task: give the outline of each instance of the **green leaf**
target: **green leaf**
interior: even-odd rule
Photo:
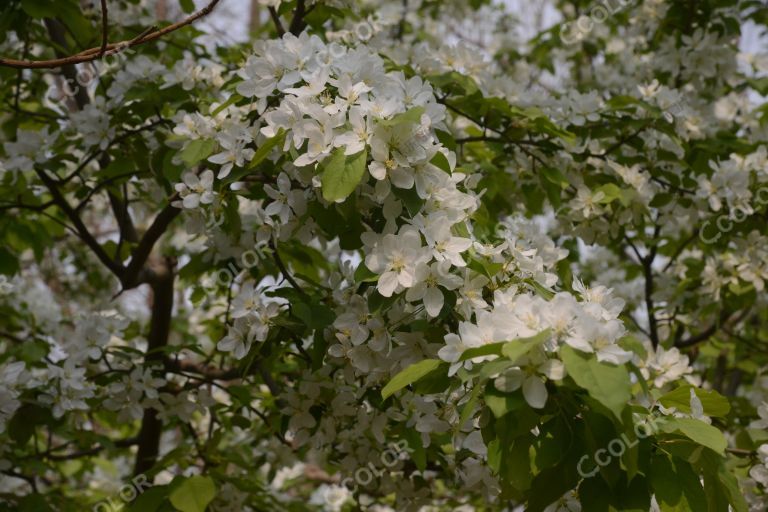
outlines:
[[[165,503],[167,503],[169,488],[169,486],[162,485],[157,485],[145,490],[142,488],[138,497],[125,508],[125,512],[156,512]],[[93,510],[97,510],[95,506]]]
[[[331,324],[335,319],[335,315],[332,309],[322,303],[316,302],[309,303],[301,302],[295,302],[292,308],[293,314],[303,322],[308,327],[312,329],[322,329]]]
[[[52,2],[49,0],[22,0],[21,5],[22,9],[30,16],[34,18],[44,18],[49,17],[53,18],[57,16],[58,12],[57,6],[57,2]]]
[[[527,405],[521,389],[519,389],[511,393],[505,393],[497,390],[494,386],[492,382],[488,382],[483,399],[486,404],[496,418],[501,418],[511,411],[517,410]]]
[[[405,429],[404,436],[408,443],[409,448],[408,452],[410,457],[420,471],[425,471],[427,462],[426,451],[423,445],[420,433],[414,429]]]
[[[220,104],[217,108],[213,110],[210,114],[211,117],[214,117],[231,105],[244,98],[236,93],[230,96],[225,102]],[[277,135],[279,136],[280,131],[285,131],[281,128]],[[187,1],[192,2],[192,0],[185,0]]]
[[[651,396],[646,379],[642,372],[633,362],[630,361],[626,363],[629,370],[632,373],[636,376],[637,380],[646,396]]]
[[[661,430],[668,433],[679,432],[695,442],[711,449],[717,453],[723,454],[727,446],[727,442],[722,432],[715,427],[693,418],[667,418],[661,425]]]
[[[638,354],[641,358],[645,358],[647,355],[647,351],[642,343],[636,338],[630,335],[625,335],[617,340],[617,344],[624,349]]]
[[[451,71],[443,74],[428,77],[428,80],[435,86],[448,93],[462,94],[468,96],[473,94],[479,90],[477,85],[472,78],[455,71]]]
[[[20,271],[20,267],[18,259],[15,255],[3,247],[0,247],[0,274],[12,276]]]
[[[520,338],[513,341],[492,343],[472,348],[466,349],[460,356],[459,361],[464,361],[478,357],[493,355],[499,356],[504,355],[514,361],[529,351],[533,347],[542,343],[549,338],[550,330],[547,329],[529,338]]]
[[[502,460],[502,470],[504,479],[509,481],[515,489],[523,491],[529,489],[533,478],[533,473],[531,469],[530,448],[535,438],[532,434],[519,437],[515,440],[512,446],[508,451],[508,456]]]
[[[682,412],[690,414],[690,390],[692,389],[703,405],[704,413],[709,416],[724,417],[729,413],[731,407],[727,399],[715,391],[696,388],[690,385],[684,385],[673,390],[659,398],[659,402],[667,408],[673,407]]]
[[[183,162],[190,167],[205,159],[212,154],[216,146],[216,141],[208,139],[197,139],[192,141],[181,151],[180,155]]]
[[[498,438],[495,438],[487,444],[487,458],[489,467],[497,474],[500,468],[503,457],[503,453],[501,448],[502,444]]]
[[[545,329],[545,330],[533,336],[526,338],[521,338],[504,343],[502,350],[502,354],[511,360],[515,361],[530,351],[534,347],[540,345],[550,338],[550,329]]]
[[[543,286],[535,280],[529,278],[524,280],[525,283],[532,287],[537,294],[548,300],[550,300],[554,297],[554,293]]]
[[[470,348],[463,351],[458,361],[465,361],[477,357],[492,355],[500,356],[502,354],[502,350],[506,342],[499,342],[495,343],[491,343],[477,347]]]
[[[448,377],[449,365],[443,365],[413,384],[413,392],[420,395],[429,394],[441,393],[446,390],[455,379]]]
[[[725,464],[721,464],[718,468],[717,474],[722,490],[728,499],[729,504],[730,504],[735,512],[749,512],[749,507],[739,486],[735,475],[729,471]]]
[[[345,156],[343,148],[337,148],[328,159],[321,164],[322,169],[321,182],[323,199],[332,202],[341,202],[353,192],[362,179],[365,173],[367,157],[367,149],[353,155]]]
[[[432,159],[430,163],[436,166],[445,172],[451,175],[451,169],[449,161],[446,157],[442,152],[438,151]]]
[[[193,0],[180,0],[180,4],[182,8],[182,10],[186,13],[190,13],[194,11],[195,9],[195,5]]]
[[[469,268],[491,279],[504,267],[502,263],[493,262],[484,258],[473,257],[468,263]]]
[[[608,512],[613,510],[610,504],[612,496],[611,490],[603,478],[588,478],[581,481],[578,490],[578,495],[582,510],[593,512]]]
[[[9,437],[13,440],[20,446],[24,446],[33,435],[37,426],[47,424],[51,424],[54,420],[50,411],[39,406],[30,404],[25,404],[20,407],[11,418],[7,426]]]
[[[661,509],[665,512],[681,512],[693,510],[706,510],[706,499],[698,477],[688,463],[676,458],[672,460],[664,454],[656,454],[653,458],[649,475],[651,484]]]
[[[420,197],[415,187],[410,189],[393,188],[392,191],[398,199],[400,199],[408,212],[413,217],[421,211],[425,201],[424,199]]]
[[[543,167],[541,171],[546,179],[550,182],[554,184],[559,185],[563,189],[568,187],[569,183],[566,177],[559,170],[552,167]]]
[[[277,134],[263,143],[256,151],[252,160],[248,167],[253,168],[262,162],[270,153],[273,148],[283,143],[286,136],[286,131],[282,128],[280,128]]]
[[[485,381],[481,380],[475,384],[469,399],[465,404],[461,412],[459,421],[455,428],[458,429],[462,427],[467,420],[468,420],[475,409],[475,407],[479,400],[480,395],[485,386]]]
[[[497,375],[514,366],[515,366],[514,362],[505,358],[502,358],[477,364],[470,373],[472,374],[477,373],[481,379],[486,379]]]
[[[180,484],[170,495],[170,502],[176,509],[182,512],[204,512],[208,504],[212,501],[216,494],[216,489],[214,481],[210,477],[197,475],[190,477]]]
[[[381,394],[383,399],[387,398],[397,391],[408,385],[412,384],[438,368],[443,364],[443,361],[432,359],[427,359],[409,366],[401,371],[390,380],[382,390]]]
[[[371,314],[377,313],[380,311],[387,311],[398,298],[398,295],[393,295],[389,297],[385,297],[380,294],[377,290],[374,290],[369,297],[368,302],[368,309]]]
[[[405,112],[394,115],[393,117],[387,120],[378,121],[380,125],[390,127],[396,127],[403,124],[415,124],[420,123],[421,117],[426,108],[419,106],[412,108]]]
[[[595,356],[581,353],[567,345],[560,348],[560,354],[568,373],[579,386],[587,390],[590,395],[609,409],[620,419],[622,410],[631,397],[631,385],[628,372],[624,366],[615,366],[598,362]]]
[[[601,186],[594,190],[594,193],[603,192],[604,197],[596,202],[606,204],[613,202],[613,201],[622,197],[622,193],[620,188],[616,185],[612,183],[608,183]]]
[[[364,262],[361,262],[355,271],[354,275],[355,283],[370,282],[376,282],[379,276],[375,273],[368,269]]]
[[[552,503],[558,500],[565,493],[576,486],[579,481],[579,476],[576,469],[577,464],[572,461],[564,460],[559,465],[545,469],[536,475],[531,483],[528,506],[525,508],[526,512],[542,512]],[[585,512],[594,512],[594,509],[588,509],[584,508]]]

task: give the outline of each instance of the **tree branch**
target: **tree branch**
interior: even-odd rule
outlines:
[[[153,28],[133,39],[115,43],[103,44],[98,47],[91,48],[74,55],[48,60],[20,60],[5,58],[0,58],[0,66],[28,69],[55,68],[96,60],[108,55],[119,53],[127,48],[143,44],[160,38],[170,33],[189,25],[212,12],[220,0],[212,0],[207,6],[183,20],[160,29]]]
[[[174,299],[174,262],[169,258],[163,258],[158,260],[154,266],[153,273],[154,277],[150,284],[153,294],[153,299],[149,332],[147,337],[148,343],[145,359],[145,364],[157,361],[164,365],[165,357],[161,349],[167,345],[170,329]],[[162,422],[159,417],[156,409],[145,409],[140,430],[138,436],[138,448],[134,468],[134,476],[147,472],[154,464],[158,456],[160,438],[162,431]]]
[[[723,325],[730,322],[737,323],[745,318],[751,309],[747,308],[736,317],[731,320],[730,317],[732,313],[730,313],[725,310],[722,311],[717,321],[712,324],[698,334],[685,339],[677,340],[674,346],[680,348],[690,347],[699,343],[705,341],[715,334]]]
[[[52,453],[55,449],[40,454],[40,457],[50,459],[48,460],[62,461],[71,460],[94,455],[109,447],[104,445],[97,445],[97,446],[87,449],[75,452],[59,455]],[[122,448],[133,446],[138,443],[138,438],[134,437],[120,440],[113,442],[115,447]]]
[[[305,0],[298,0],[296,8],[291,22],[288,29],[289,32],[294,35],[297,36],[303,31],[307,24],[304,21],[304,17],[308,14],[309,10],[306,9]]]
[[[285,34],[285,30],[277,12],[274,7],[270,6],[268,9],[271,18],[274,24],[278,34],[281,38]]]
[[[99,53],[99,58],[103,57],[103,56],[106,51],[108,43],[108,12],[107,7],[106,0],[101,0],[102,27],[102,42],[101,49]]]
[[[270,239],[269,246],[272,250],[275,262],[283,276],[290,284],[290,285],[302,295],[306,296],[307,294],[298,284],[293,278],[290,274],[281,258],[279,254],[274,240]]]
[[[637,248],[625,234],[624,239],[632,250],[637,258],[642,268],[644,277],[644,298],[647,311],[647,316],[649,327],[648,335],[654,349],[659,345],[658,322],[654,312],[655,306],[653,299],[654,286],[653,265],[658,249],[658,243],[654,243],[650,248],[645,256],[642,256]],[[662,227],[656,223],[654,227],[653,240],[655,242],[659,235]]]
[[[152,276],[141,271],[150,269],[143,269],[156,242],[164,233],[170,224],[179,214],[181,210],[169,204],[159,213],[149,228],[142,237],[133,253],[130,261],[126,268],[121,280],[124,289],[130,289],[142,283],[152,279]],[[175,200],[176,194],[169,199],[170,203]]]
[[[185,372],[200,375],[207,381],[220,380],[234,380],[242,378],[243,376],[239,368],[225,369],[196,363],[188,360],[166,359],[165,364],[166,371],[177,372]]]
[[[104,250],[98,242],[89,231],[73,208],[69,204],[59,190],[55,182],[43,170],[35,169],[37,174],[46,186],[51,194],[56,205],[60,208],[73,224],[80,238],[94,253],[101,262],[117,276],[121,277],[124,271],[124,267],[120,264],[114,261]]]

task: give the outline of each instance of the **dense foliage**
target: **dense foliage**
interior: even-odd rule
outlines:
[[[768,55],[738,48],[744,29],[760,34],[768,24],[768,8],[753,0],[550,2],[555,23],[528,38],[520,28],[525,14],[484,0],[292,1],[260,0],[253,10],[262,18],[245,44],[205,34],[200,21],[231,0],[214,1],[189,24],[165,32],[154,1],[7,0],[0,9],[0,179],[0,510],[256,511],[305,510],[758,511],[768,508],[768,150]],[[207,3],[180,0],[168,12],[182,21]]]

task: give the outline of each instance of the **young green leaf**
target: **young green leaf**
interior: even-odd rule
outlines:
[[[613,412],[618,419],[621,415],[621,411],[631,397],[631,385],[628,372],[624,366],[617,366],[598,362],[595,356],[582,353],[566,345],[560,348],[560,354],[568,373],[579,386],[587,390],[590,395]]]
[[[332,202],[340,202],[347,198],[355,189],[361,181],[365,173],[367,158],[367,149],[353,155],[345,156],[342,148],[337,148],[328,159],[321,164],[322,169],[321,182],[323,199]]]
[[[409,366],[401,371],[390,380],[381,391],[382,397],[385,399],[406,386],[412,384],[438,368],[443,364],[443,361],[432,359],[427,359]]]
[[[669,433],[677,432],[681,433],[693,441],[707,447],[720,454],[723,454],[727,446],[727,442],[721,431],[713,426],[696,419],[690,418],[676,418],[672,417],[666,419],[661,425],[661,431]]]
[[[205,512],[206,508],[216,495],[216,487],[214,482],[210,477],[197,475],[187,479],[178,486],[169,496],[172,505],[181,512]]]
[[[272,149],[280,145],[284,142],[286,135],[285,130],[281,128],[276,135],[263,143],[255,152],[253,159],[249,165],[249,168],[253,168],[260,164],[270,153]]]
[[[682,412],[687,413],[691,413],[690,402],[690,391],[693,390],[696,395],[700,400],[704,409],[704,414],[717,417],[725,417],[729,412],[731,407],[727,399],[713,390],[705,390],[688,385],[677,388],[660,397],[658,401],[667,408],[673,407]]]
[[[183,162],[190,167],[205,159],[212,154],[216,146],[216,141],[209,139],[196,139],[187,144],[187,146],[181,151],[180,155]]]

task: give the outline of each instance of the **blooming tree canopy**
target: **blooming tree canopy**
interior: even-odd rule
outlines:
[[[523,8],[546,8],[551,22],[531,27],[531,18],[504,3],[485,0],[258,0],[251,6],[232,0],[6,0],[0,11],[0,510],[253,511],[762,511],[768,508],[768,108],[768,53],[748,53],[741,44],[745,33],[762,34],[768,24],[768,8],[757,0],[634,0],[519,2]],[[238,43],[206,23],[229,4],[229,13],[254,16],[249,40]]]

